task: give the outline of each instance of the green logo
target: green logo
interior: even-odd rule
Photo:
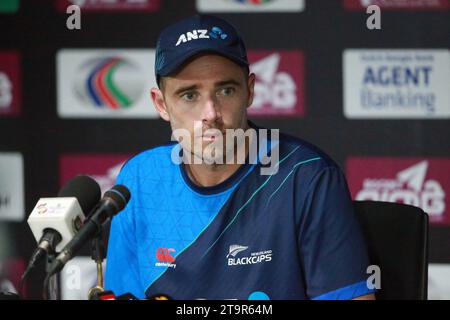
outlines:
[[[18,12],[20,0],[0,0],[0,13],[5,13],[9,14]]]

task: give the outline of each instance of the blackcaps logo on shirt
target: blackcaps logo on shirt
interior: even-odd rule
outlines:
[[[205,29],[193,30],[185,34],[181,34],[179,37],[177,42],[175,46],[194,40],[201,39],[222,39],[222,40],[226,39],[228,35],[221,30],[221,28],[217,27],[212,27],[211,31],[209,33],[207,29]]]
[[[233,244],[235,245],[230,245],[228,254],[226,257],[228,260],[228,266],[245,265],[249,265],[266,262],[270,262],[272,259],[272,250],[268,250],[256,252],[253,252],[249,255],[242,257],[235,257],[240,253],[248,249],[250,247],[246,246],[239,245]]]

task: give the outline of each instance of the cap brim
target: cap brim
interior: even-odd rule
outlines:
[[[227,52],[223,50],[220,50],[213,48],[204,49],[206,48],[196,48],[189,51],[184,55],[180,58],[175,60],[169,65],[157,72],[157,76],[163,76],[163,77],[172,75],[176,73],[188,60],[197,55],[203,53],[214,53],[225,57],[242,66],[249,66],[248,62],[244,59],[233,54]]]

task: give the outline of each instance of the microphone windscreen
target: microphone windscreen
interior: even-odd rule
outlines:
[[[129,190],[128,189],[128,188],[123,185],[116,185],[106,192],[104,196],[109,198],[114,201],[118,209],[117,213],[123,209],[126,205],[130,199],[131,195]]]
[[[73,178],[64,185],[58,193],[58,197],[73,197],[77,198],[79,204],[84,214],[88,215],[89,213],[100,200],[101,195],[101,191],[99,186],[97,182],[93,179],[87,176],[80,175]]]

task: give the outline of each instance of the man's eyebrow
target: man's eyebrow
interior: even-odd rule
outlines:
[[[237,81],[233,79],[229,79],[229,80],[220,81],[215,83],[216,88],[217,87],[220,87],[228,85],[233,85],[238,86],[242,85]],[[198,89],[199,86],[195,84],[193,85],[191,85],[178,88],[174,93],[174,95],[178,95],[182,93],[187,91],[194,90]]]
[[[218,87],[229,85],[231,85],[240,86],[241,84],[237,81],[233,79],[231,79],[227,80],[218,82],[215,83],[215,86]]]
[[[174,95],[178,95],[186,91],[193,90],[197,89],[198,87],[198,86],[194,84],[195,85],[185,86],[178,89],[174,92]]]

